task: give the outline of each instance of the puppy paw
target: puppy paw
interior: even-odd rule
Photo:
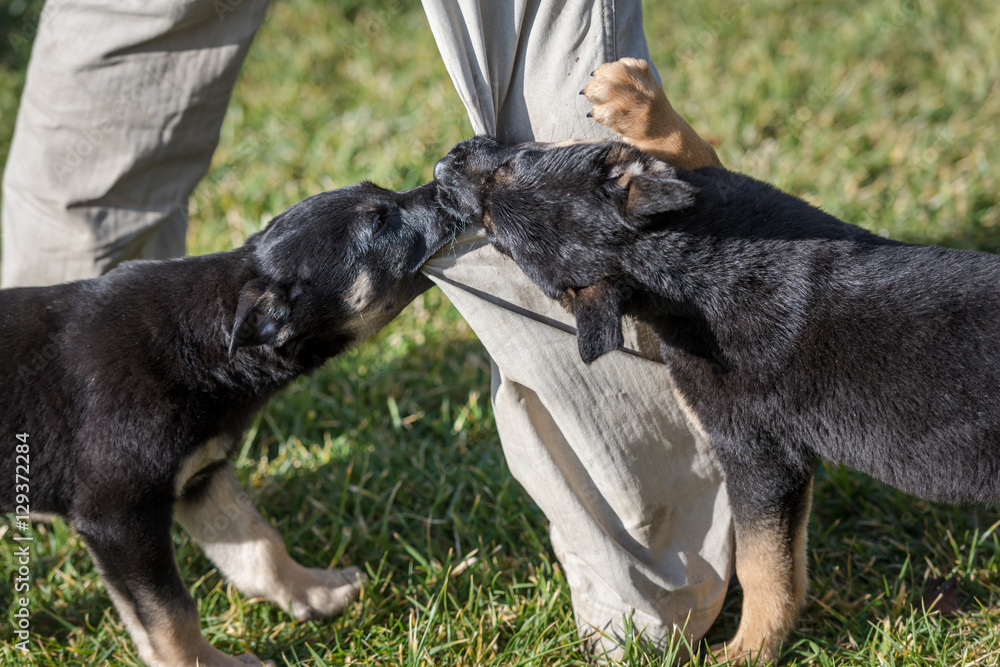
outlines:
[[[593,119],[628,140],[637,142],[652,139],[672,110],[662,88],[655,78],[647,61],[624,57],[616,62],[604,64],[596,69],[591,80],[582,92],[593,105],[590,115]]]
[[[627,142],[652,155],[684,169],[694,169],[707,166],[722,167],[721,163],[711,145],[697,134],[684,118],[674,110],[646,61],[630,58],[624,58],[619,61],[602,65],[593,73],[593,78],[582,92],[594,106],[589,115],[596,121],[618,134]]]
[[[751,665],[755,667],[774,664],[779,654],[779,649],[766,646],[758,646],[753,648],[746,646],[736,638],[727,642],[711,646],[710,650],[715,661],[730,665]]]
[[[172,632],[160,633],[156,649],[152,644],[138,645],[142,662],[150,667],[176,667],[180,666],[219,667],[277,667],[274,661],[263,661],[254,654],[248,653],[237,656],[227,654],[212,646],[199,632],[192,636],[190,632],[193,628],[171,627]]]
[[[333,569],[327,570],[302,568],[296,577],[290,608],[292,615],[298,620],[307,620],[321,618],[340,614],[353,601],[359,597],[362,585],[367,578],[356,566],[342,569]]]

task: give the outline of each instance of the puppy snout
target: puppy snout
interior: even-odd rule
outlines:
[[[449,154],[437,161],[434,167],[433,172],[434,179],[438,181],[442,181],[446,175],[448,167],[453,159]]]

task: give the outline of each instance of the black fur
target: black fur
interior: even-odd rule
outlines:
[[[401,194],[366,183],[313,196],[278,216],[265,229],[234,251],[174,260],[129,262],[100,278],[50,287],[0,290],[0,470],[0,511],[15,512],[15,434],[28,433],[30,449],[30,511],[61,514],[71,521],[101,565],[102,575],[121,592],[141,588],[167,604],[193,606],[174,565],[170,536],[176,479],[183,460],[207,441],[220,436],[235,444],[254,413],[281,387],[359,342],[359,316],[385,323],[431,284],[417,271],[423,262],[454,235],[455,227],[438,212],[433,183]],[[347,296],[362,272],[377,298],[373,311],[360,312]],[[212,466],[192,478],[183,493],[196,493]]]
[[[930,499],[959,503],[996,503],[1000,496],[1000,258],[987,254],[897,243],[845,223],[764,183],[722,169],[676,170],[624,144],[612,142],[555,147],[533,144],[510,147],[482,137],[461,143],[435,168],[441,202],[460,218],[482,218],[492,243],[514,260],[547,295],[572,305],[582,359],[589,362],[621,345],[621,317],[627,313],[648,322],[661,339],[663,356],[677,387],[707,431],[725,474],[738,531],[779,522],[792,528],[803,520],[804,502],[818,457],[855,468],[905,491]]]
[[[513,148],[483,144],[480,153],[495,152],[512,180],[484,182],[477,206],[492,219],[488,236],[550,296],[560,299],[573,292],[583,356],[589,360],[618,347],[621,314],[634,314],[652,324],[664,342],[664,354],[678,385],[716,439],[731,440],[736,451],[782,448],[786,465],[811,471],[813,454],[857,468],[904,490],[933,499],[959,503],[994,502],[1000,498],[1000,259],[993,255],[894,242],[838,220],[792,196],[743,175],[709,167],[688,173],[669,168],[648,178],[655,183],[661,211],[650,215],[627,215],[628,188],[621,188],[608,173],[623,162],[654,160],[620,143],[582,144],[554,149],[529,145]],[[442,201],[455,207],[454,190],[468,191],[467,176],[438,169]]]

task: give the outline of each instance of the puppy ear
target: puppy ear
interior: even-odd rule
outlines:
[[[615,181],[616,185],[628,191],[626,213],[636,216],[649,216],[657,213],[684,209],[694,204],[698,188],[676,177],[676,170],[672,165],[642,153],[633,147],[621,146],[612,149],[608,154],[608,179]]]
[[[248,283],[241,289],[228,349],[230,359],[234,357],[239,348],[265,344],[274,347],[279,347],[288,341],[295,333],[292,323],[292,306],[287,287],[270,282],[268,278],[262,277]]]
[[[630,179],[628,186],[628,198],[625,211],[631,215],[644,217],[663,212],[682,210],[695,204],[695,195],[699,189],[689,183],[672,177],[674,173],[673,168],[669,168],[669,172],[660,172],[644,173]]]
[[[576,321],[578,346],[582,360],[588,364],[623,345],[622,318],[629,295],[627,290],[613,286],[605,280],[585,288],[577,290],[573,293],[573,313]]]

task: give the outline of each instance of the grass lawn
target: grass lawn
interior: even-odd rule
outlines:
[[[238,472],[299,561],[310,566],[364,564],[371,578],[360,601],[331,622],[295,622],[279,609],[245,599],[227,584],[184,533],[174,536],[178,562],[200,608],[205,633],[217,647],[235,654],[248,650],[286,665],[582,665],[566,582],[550,548],[544,517],[506,470],[489,404],[489,361],[474,335],[440,293],[432,289],[375,339],[279,394],[254,424],[239,455]],[[670,97],[700,132],[713,138],[724,163],[804,197],[840,217],[896,239],[1000,251],[1000,5],[994,0],[809,0],[679,0],[646,3],[646,31]],[[433,161],[471,131],[416,1],[277,0],[255,43],[232,101],[212,168],[191,201],[190,253],[231,249],[289,205],[313,193],[366,178],[399,189],[430,179]],[[811,597],[783,658],[787,665],[995,665],[1000,663],[1000,540],[995,509],[957,509],[915,500],[849,471],[823,466],[816,481],[810,543]],[[33,651],[27,658],[11,647],[11,623],[0,626],[0,665],[138,665],[132,645],[77,537],[59,521],[37,525],[32,573]],[[38,0],[0,0],[0,162],[7,154]],[[960,613],[949,618],[923,612],[922,591],[930,577],[956,577]],[[720,642],[736,628],[740,596],[734,589],[708,639]],[[0,581],[13,583],[15,565],[6,524],[0,524]],[[664,659],[632,646],[624,665],[660,665]],[[0,613],[9,618],[13,591],[0,587]]]

